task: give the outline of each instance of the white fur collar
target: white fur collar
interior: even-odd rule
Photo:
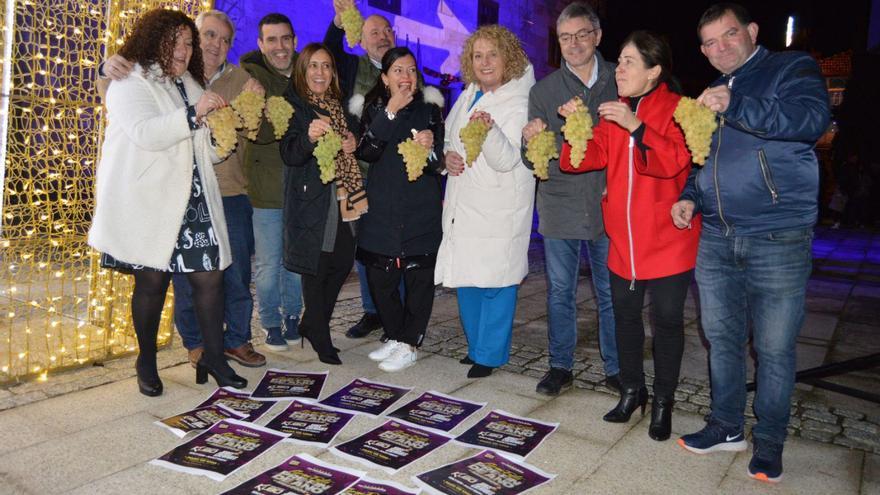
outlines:
[[[440,91],[436,87],[430,86],[426,86],[422,88],[422,98],[424,102],[443,108],[445,103],[445,99]],[[360,118],[362,116],[365,99],[364,95],[356,94],[349,99],[348,108],[349,112],[353,115]]]

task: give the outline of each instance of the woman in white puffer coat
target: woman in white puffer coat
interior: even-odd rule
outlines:
[[[472,378],[488,376],[492,370],[508,362],[512,327],[518,287],[528,272],[527,253],[531,232],[535,185],[531,171],[523,165],[521,157],[521,131],[527,120],[529,90],[535,83],[533,69],[517,38],[507,29],[497,25],[482,26],[467,39],[461,58],[461,73],[467,84],[447,117],[444,152],[448,176],[443,215],[443,236],[435,270],[435,282],[457,289],[460,317],[469,345],[468,355],[461,363],[473,365],[467,375]],[[475,118],[491,125],[480,154],[471,166],[464,165],[465,149],[458,132]]]

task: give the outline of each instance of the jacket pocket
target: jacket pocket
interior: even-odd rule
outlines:
[[[769,166],[767,162],[766,155],[763,149],[758,149],[758,158],[764,182],[770,194],[772,203],[775,204],[778,202],[778,191],[776,186]]]

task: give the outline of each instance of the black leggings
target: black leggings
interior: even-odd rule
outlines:
[[[615,322],[615,330],[620,369],[620,382],[624,388],[638,388],[645,384],[643,361],[645,333],[642,312],[646,289],[651,290],[651,316],[654,330],[653,349],[655,378],[654,383],[654,395],[660,397],[672,397],[677,387],[683,351],[683,312],[685,299],[693,276],[693,269],[679,274],[648,280],[636,280],[631,291],[631,281],[610,273],[610,281]]]
[[[156,364],[157,340],[158,328],[167,290],[171,277],[171,273],[151,270],[137,270],[134,272],[135,286],[131,303],[132,317],[139,345],[139,353],[137,365],[138,372],[146,377],[157,378]],[[232,371],[224,358],[223,339],[223,317],[224,313],[223,270],[192,272],[185,274],[191,286],[194,306],[198,323],[204,345],[204,361],[222,374]]]
[[[371,265],[365,265],[370,293],[386,333],[390,339],[417,347],[421,345],[431,315],[434,297],[434,267],[423,267],[407,270],[403,267],[392,266],[387,270]],[[401,302],[400,285],[401,277],[404,281],[405,301]]]

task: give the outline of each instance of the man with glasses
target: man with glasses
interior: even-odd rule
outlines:
[[[548,301],[548,331],[550,358],[550,369],[536,387],[538,393],[553,396],[570,387],[573,381],[572,369],[577,338],[577,319],[576,296],[581,248],[583,244],[589,256],[599,315],[599,345],[609,387],[617,389],[619,371],[614,330],[614,319],[607,262],[609,241],[605,233],[600,204],[606,185],[605,170],[576,174],[563,174],[556,159],[549,164],[549,180],[538,182],[537,207],[539,218],[539,232],[544,238]],[[556,109],[575,96],[579,96],[589,108],[594,122],[598,122],[597,107],[603,102],[617,100],[617,89],[614,77],[614,65],[605,61],[596,49],[602,37],[598,16],[590,6],[580,1],[567,6],[557,19],[557,33],[564,65],[540,81],[531,90],[529,101],[529,123],[523,128],[523,159],[527,166],[533,166],[525,157],[525,142],[539,132],[547,128],[556,134],[557,148],[561,149],[561,128],[564,123]]]
[[[214,169],[220,187],[233,261],[224,274],[224,307],[216,310],[223,311],[225,324],[224,343],[226,356],[245,366],[256,367],[265,365],[266,357],[255,351],[251,343],[251,322],[253,310],[253,299],[250,291],[251,275],[251,256],[254,251],[254,236],[252,222],[252,206],[246,190],[247,186],[243,166],[244,139],[239,136],[239,143],[235,151],[222,162],[216,164]],[[200,13],[196,19],[207,87],[229,102],[245,89],[263,93],[263,88],[242,69],[227,62],[227,55],[235,34],[234,26],[226,14],[216,9]],[[194,367],[202,355],[203,347],[192,299],[192,289],[184,274],[175,274],[172,278],[174,289],[174,321],[184,346],[188,350],[190,362]],[[119,55],[114,55],[101,65],[104,72],[109,79],[119,80],[127,77],[134,65]],[[99,82],[99,89],[103,87],[106,82]]]

